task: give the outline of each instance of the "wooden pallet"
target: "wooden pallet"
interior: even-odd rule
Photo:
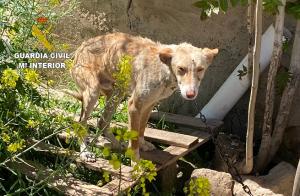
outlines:
[[[141,152],[141,158],[149,160],[156,164],[157,171],[161,171],[161,174],[166,174],[164,178],[171,182],[170,173],[173,175],[177,172],[173,171],[176,166],[177,160],[206,142],[210,139],[210,135],[205,129],[207,128],[200,119],[160,112],[156,112],[151,115],[152,119],[157,120],[162,118],[166,121],[194,128],[187,131],[182,131],[179,133],[150,128],[146,128],[145,135],[146,140],[169,146],[162,150],[157,149],[149,152]],[[119,186],[119,178],[121,181],[121,190],[125,190],[135,185],[136,183],[131,177],[130,172],[132,171],[132,167],[122,165],[122,176],[120,178],[118,170],[114,170],[107,159],[97,158],[95,162],[84,162],[79,157],[79,152],[72,151],[42,142],[35,146],[34,150],[41,152],[54,154],[58,156],[67,156],[72,159],[74,163],[95,171],[108,171],[112,176],[112,181],[101,187],[84,182],[69,176],[67,177],[59,175],[56,175],[47,180],[47,185],[51,188],[66,195],[117,195]],[[21,173],[37,181],[45,180],[53,171],[31,161],[26,160],[23,162],[10,162],[9,165],[12,168],[18,169]],[[222,122],[209,120],[208,124],[213,130],[221,126]],[[103,138],[99,137],[96,146],[103,146],[104,142]],[[63,132],[60,137],[66,137]],[[163,187],[173,185],[169,183]],[[124,126],[124,124],[118,124],[118,126]],[[90,123],[95,125],[95,122]],[[34,143],[37,141],[30,141]]]

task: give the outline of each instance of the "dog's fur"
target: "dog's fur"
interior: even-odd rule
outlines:
[[[129,55],[133,57],[131,82],[128,91],[131,96],[128,102],[129,130],[136,130],[139,134],[139,139],[131,142],[131,146],[135,153],[137,159],[139,159],[139,149],[146,150],[151,150],[155,147],[150,143],[144,140],[144,131],[150,114],[155,104],[159,101],[170,96],[179,87],[181,94],[185,99],[190,100],[195,99],[198,93],[198,88],[208,66],[212,61],[213,57],[218,53],[218,49],[197,48],[187,43],[182,43],[178,45],[166,45],[154,42],[149,39],[134,36],[122,33],[114,33],[93,38],[83,43],[75,53],[74,66],[71,71],[71,75],[79,88],[79,93],[71,93],[76,97],[82,101],[82,109],[80,119],[85,124],[92,111],[100,95],[104,95],[109,99],[113,94],[115,80],[112,75],[118,71],[117,65],[122,56]],[[106,107],[103,115],[99,122],[99,127],[104,128],[111,119],[119,102],[110,100],[110,104]],[[104,134],[113,140],[112,134],[105,130]],[[83,143],[82,150],[86,147]]]

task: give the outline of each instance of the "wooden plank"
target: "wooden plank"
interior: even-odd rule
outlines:
[[[181,147],[188,148],[193,145],[197,143],[198,137],[190,135],[183,134],[174,132],[166,131],[163,130],[146,127],[144,135],[145,139],[159,143],[165,144],[168,145],[172,145]],[[128,125],[124,123],[114,123],[116,124],[111,124],[111,127],[128,127]]]
[[[15,162],[17,161],[7,163],[7,167],[8,166],[16,171],[18,171],[23,174],[34,180],[41,181],[45,180],[48,187],[66,195],[78,196],[85,195],[91,196],[102,195],[114,195],[108,188],[103,187],[99,187],[95,185],[79,180],[73,177],[67,176],[63,176],[58,173],[53,173],[54,171],[43,166],[37,163],[31,162],[33,161],[24,160],[24,162]]]
[[[150,128],[146,128],[144,136],[145,136],[145,138],[151,141],[152,141],[164,144],[177,146],[185,148],[188,148],[196,143],[197,143],[198,137],[193,136],[189,135],[182,134],[174,132],[167,131],[156,129]]]
[[[34,150],[41,152],[45,152],[55,154],[61,156],[67,156],[72,159],[78,164],[84,166],[89,169],[96,171],[107,171],[113,175],[115,176],[119,176],[119,170],[115,170],[109,162],[108,160],[100,158],[96,158],[96,162],[87,162],[80,159],[80,153],[75,151],[73,151],[55,146],[56,145],[47,144],[43,142],[40,142],[35,148],[34,146]],[[122,178],[129,180],[131,179],[131,175],[132,167],[127,166],[122,164],[121,166],[122,168]],[[36,142],[35,140],[34,143]]]
[[[200,118],[198,118],[187,116],[169,113],[163,112],[152,112],[150,118],[150,119],[158,121],[162,119],[163,119],[168,122],[175,123],[175,124],[189,126],[204,130],[207,129],[205,124],[204,124]],[[220,127],[223,123],[223,122],[218,120],[212,119],[207,119],[207,124],[210,128],[215,129],[216,127]]]
[[[157,178],[159,183],[158,184],[158,188],[160,191],[162,196],[163,195],[172,195],[172,192],[175,185],[176,184],[177,176],[178,171],[176,162],[173,163],[158,172],[158,174]]]
[[[108,141],[105,137],[101,136],[98,136],[94,141],[95,136],[92,135],[88,135],[90,136],[87,136],[86,141],[87,139],[87,143],[92,143],[93,140],[93,146],[98,147],[111,147],[111,142]],[[69,137],[73,138],[74,137],[75,137],[72,131],[70,135],[69,136],[67,132],[62,132],[58,134],[58,137],[63,140],[65,140]]]
[[[210,134],[207,133],[202,131],[196,131],[193,133],[196,137],[198,134],[199,138],[196,144],[195,144],[189,148],[185,148],[174,146],[170,146],[165,149],[162,151],[156,149],[156,150],[145,152],[141,152],[141,157],[145,159],[150,160],[157,164],[157,169],[159,170],[175,162],[180,158],[184,156],[190,152],[206,142],[210,139]]]
[[[119,179],[117,178],[113,178],[113,180],[102,187],[109,190],[110,190],[110,192],[114,195],[118,195],[119,191],[119,186],[120,184],[120,192],[123,192],[127,190],[131,187],[135,185],[137,182],[138,181],[133,181],[121,180],[121,184],[118,183],[120,183]]]

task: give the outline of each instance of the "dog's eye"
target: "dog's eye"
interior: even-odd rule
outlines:
[[[198,67],[197,70],[197,72],[199,72],[203,71],[204,68],[202,67]]]
[[[184,75],[187,71],[187,69],[183,67],[178,67],[178,70],[179,74]]]

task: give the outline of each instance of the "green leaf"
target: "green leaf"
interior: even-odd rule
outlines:
[[[137,140],[139,135],[137,131],[131,130],[133,131],[128,132],[131,133],[129,135],[130,139],[135,140]]]
[[[222,11],[223,10],[225,13],[228,9],[228,1],[226,0],[219,0],[219,4]]]
[[[120,136],[121,134],[122,136],[122,132],[121,129],[117,129],[116,132],[116,134]]]
[[[247,0],[241,0],[241,4],[242,6],[246,6],[248,2]]]
[[[115,152],[114,155],[113,153],[110,161],[109,159],[109,162],[113,167],[115,170],[120,168],[121,164],[121,162],[118,158],[117,154]]]
[[[110,155],[110,149],[106,147],[104,147],[102,152],[103,156],[107,157],[108,156]]]
[[[238,5],[239,0],[230,0],[232,6],[235,7],[237,5]]]
[[[278,13],[278,6],[281,6],[282,4],[283,3],[279,0],[264,0],[263,3],[264,10],[274,15]]]
[[[116,140],[120,141],[121,140],[121,136],[120,135],[116,135],[118,136],[115,136]]]
[[[285,88],[290,81],[292,76],[291,73],[285,70],[280,70],[277,75],[276,78],[276,89],[279,94],[282,94]]]
[[[207,19],[208,17],[207,13],[205,11],[201,11],[200,19],[203,20]]]
[[[109,182],[110,178],[110,173],[106,171],[103,172],[103,177],[105,181],[105,182]]]
[[[207,9],[210,8],[210,7],[207,1],[205,0],[201,0],[203,1],[198,1],[194,3],[193,2],[193,6],[203,9]]]
[[[210,4],[215,8],[219,7],[219,4],[218,0],[212,0],[211,2],[210,0]]]
[[[295,17],[296,19],[300,19],[300,1],[298,0],[298,2],[287,2],[286,5],[286,12],[291,15]]]
[[[120,162],[119,160],[111,160],[110,162],[113,166],[113,167],[115,170],[120,168],[121,163]]]
[[[130,148],[128,148],[125,153],[125,156],[131,159],[134,159],[135,153],[134,155],[134,151]]]

